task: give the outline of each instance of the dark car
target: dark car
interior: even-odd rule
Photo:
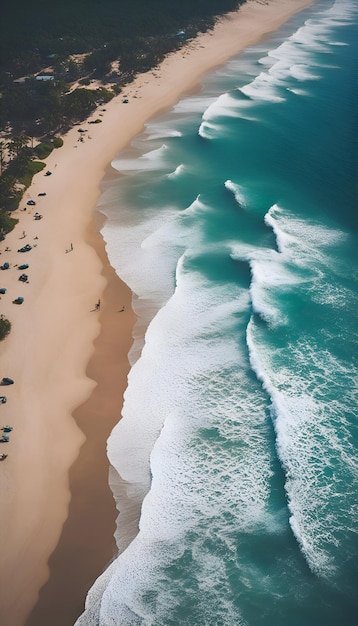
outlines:
[[[27,203],[27,205],[33,206],[37,204],[36,203],[34,200],[28,200]]]
[[[1,267],[0,265],[0,269],[5,270],[9,269],[10,266],[8,262],[5,262]]]
[[[26,244],[25,246],[19,249],[18,248],[18,252],[26,252],[31,250],[32,248],[33,247],[29,244]]]
[[[1,384],[5,385],[9,385],[14,384],[14,380],[8,377],[3,377],[1,383]]]
[[[27,264],[23,264],[19,266],[18,267],[19,270],[24,270],[28,268],[30,266]]]
[[[27,282],[28,280],[28,275],[24,273],[19,276],[18,280],[22,282]]]
[[[7,290],[6,288],[0,288],[0,294],[5,294]]]
[[[53,173],[52,172],[48,170],[45,174],[45,176],[49,176]]]
[[[37,196],[46,196],[47,195],[46,192],[41,192],[37,194],[39,195]]]

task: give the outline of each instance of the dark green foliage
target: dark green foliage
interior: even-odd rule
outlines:
[[[52,143],[53,142],[42,142],[36,146],[33,150],[33,151],[38,158],[42,159],[46,159],[52,151],[54,147]]]
[[[235,9],[241,2],[237,0],[64,0],[52,3],[47,0],[13,0],[2,5],[2,22],[1,43],[3,48],[0,52],[4,64],[11,67],[11,71],[15,74],[16,70],[24,73],[37,71],[38,66],[49,55],[67,56],[73,53],[89,51],[107,44],[127,38],[132,40],[136,37],[147,37],[172,33],[191,24],[211,23],[213,16]],[[25,66],[36,68],[24,70]]]
[[[10,332],[11,328],[11,324],[9,320],[7,319],[2,315],[0,315],[0,341],[4,339]]]
[[[66,117],[74,121],[79,121],[85,119],[96,107],[96,100],[94,90],[88,90],[83,88],[79,88],[72,92],[71,92],[64,97],[64,113]]]
[[[32,158],[21,156],[11,162],[5,172],[0,178],[0,233],[4,234],[12,229],[18,220],[13,220],[7,216],[6,211],[12,211],[17,208],[22,198],[25,189],[30,186],[33,176],[45,167],[45,163],[30,160]],[[20,184],[23,188],[18,188]]]
[[[63,146],[63,139],[59,137],[55,137],[52,141],[53,146],[55,149],[59,148]]]
[[[0,209],[7,210],[11,210],[17,208],[19,202],[23,194],[23,191],[19,191],[16,187],[17,180],[15,174],[9,168],[0,178]],[[7,232],[12,230],[11,224],[8,220],[8,217],[6,213],[0,213],[0,232],[2,236]]]
[[[119,93],[121,87],[133,80],[136,73],[145,71],[157,65],[169,51],[173,51],[182,45],[184,39],[177,36],[178,30],[185,29],[186,35],[184,40],[210,28],[214,25],[216,16],[238,7],[245,0],[63,0],[54,3],[43,0],[13,0],[2,5],[0,36],[0,127],[4,128],[8,121],[16,132],[25,128],[27,133],[37,137],[67,128],[75,121],[81,120],[92,112],[101,99],[90,94],[69,92],[69,84],[78,79],[82,85],[88,84],[91,78],[104,79],[111,76],[115,83],[114,93]],[[14,78],[27,76],[49,66],[53,68],[53,80],[37,80],[33,77],[21,83],[14,82]],[[119,73],[111,75],[111,63],[115,60],[119,61]],[[88,55],[83,59],[73,59],[70,55],[84,53]]]
[[[148,38],[175,34],[177,30],[191,26],[197,31],[206,29],[212,25],[215,16],[237,8],[244,0],[74,0],[62,0],[58,2],[51,2],[43,0],[13,0],[2,5],[2,28],[0,32],[0,57],[2,61],[3,69],[10,71],[15,77],[35,72],[49,64],[49,56],[53,59],[66,59],[70,54],[88,52],[95,50],[100,59],[100,64],[106,63],[106,56],[102,51],[126,39],[135,42],[137,38]]]
[[[11,230],[15,222],[5,211],[16,209],[25,191],[18,186],[19,181],[25,188],[31,183],[32,176],[45,165],[31,160],[34,153],[44,160],[54,147],[62,145],[62,139],[45,140],[33,150],[28,147],[29,138],[49,136],[69,128],[76,122],[83,120],[100,105],[107,102],[133,80],[136,74],[153,68],[171,51],[180,48],[185,40],[213,27],[217,16],[237,8],[246,0],[61,0],[54,2],[47,0],[12,0],[1,5],[0,36],[0,128],[4,130],[8,123],[12,129],[10,144],[10,163],[5,163],[3,147],[1,154],[0,199],[0,237]],[[114,83],[110,90],[103,88],[92,90],[83,88],[94,78]],[[31,76],[49,67],[51,67],[51,80],[39,80]],[[119,61],[119,70],[112,71],[112,61]],[[77,79],[82,87],[74,89],[73,84]],[[84,58],[70,56],[75,54],[87,54]],[[185,29],[184,38],[176,34]],[[20,83],[13,80],[21,77]]]
[[[18,221],[18,220],[11,217],[4,210],[0,210],[0,240],[4,239],[5,235],[13,230]]]
[[[61,115],[62,101],[62,97],[66,90],[65,85],[59,81],[58,83],[37,81],[33,78],[23,83],[17,83],[13,82],[4,89],[2,94],[0,110],[0,125],[4,126],[8,120],[14,125],[26,126],[29,130],[29,134],[36,136],[42,136],[48,120],[53,119],[56,126],[56,119],[59,126],[62,121]]]
[[[45,168],[45,163],[37,161],[29,161],[21,167],[17,172],[17,176],[19,183],[25,186],[25,188],[29,187],[32,181],[33,176],[37,173],[41,171]]]
[[[53,150],[55,148],[59,148],[63,146],[63,141],[61,137],[56,137],[51,140],[44,141],[35,146],[32,151],[38,158],[42,159],[46,159]]]

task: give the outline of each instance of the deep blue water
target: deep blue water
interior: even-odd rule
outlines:
[[[118,542],[121,553],[90,591],[88,611],[78,620],[78,625],[229,626],[351,626],[357,623],[358,543],[357,368],[358,254],[357,228],[358,48],[358,0],[325,0],[298,14],[262,44],[254,46],[205,79],[201,93],[180,101],[169,113],[149,123],[142,135],[113,162],[119,177],[107,183],[99,208],[108,218],[103,230],[111,263],[134,292],[133,305],[139,318],[122,420],[111,435],[108,447],[110,461],[120,476],[129,501],[118,502],[124,518],[127,505],[145,497],[140,515],[140,532],[128,547],[119,523]]]

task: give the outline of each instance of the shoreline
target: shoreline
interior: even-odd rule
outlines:
[[[87,485],[89,501],[93,508],[90,471],[104,476],[109,466],[103,445],[108,437],[105,431],[100,443],[95,430],[104,414],[108,434],[119,417],[129,366],[127,358],[135,318],[130,308],[131,291],[116,277],[108,261],[94,212],[100,193],[100,185],[110,162],[143,128],[146,121],[158,115],[199,84],[202,77],[282,25],[290,16],[314,2],[309,0],[273,0],[267,4],[251,0],[236,13],[221,17],[214,31],[198,36],[178,52],[170,54],[156,70],[139,76],[126,88],[129,104],[122,104],[122,96],[118,96],[80,125],[87,130],[84,142],[79,142],[78,128],[71,129],[64,137],[64,146],[50,155],[45,164],[54,174],[46,179],[39,173],[26,193],[21,208],[30,197],[36,199],[36,207],[14,213],[21,220],[1,245],[1,263],[9,261],[11,268],[0,275],[2,283],[9,291],[1,300],[1,310],[12,322],[12,332],[0,346],[2,375],[14,378],[15,385],[5,389],[8,401],[2,408],[4,423],[13,423],[14,429],[6,449],[10,457],[1,465],[0,481],[1,501],[0,508],[1,530],[6,539],[0,572],[0,621],[11,626],[22,626],[33,608],[37,626],[48,623],[48,613],[42,621],[41,613],[54,609],[59,587],[66,579],[69,566],[78,558],[83,569],[86,565],[74,549],[85,528],[71,507],[77,502],[76,485]],[[55,576],[57,554],[67,545],[67,565],[60,565],[60,577],[45,585],[49,575]],[[115,527],[115,507],[108,492],[106,520],[97,523]],[[19,271],[14,265],[29,262],[29,284],[18,284]],[[91,537],[83,537],[85,551],[100,531],[97,525]],[[34,248],[22,256],[16,249],[29,242]],[[22,306],[12,305],[12,299],[22,294],[26,298]],[[105,547],[96,552],[110,551],[113,544],[106,532]],[[34,221],[35,209],[43,215],[42,221]],[[126,304],[125,312],[118,314],[118,303]],[[102,301],[100,311],[92,311],[98,299]],[[100,115],[103,123],[87,125]],[[66,538],[66,528],[72,524],[72,528]],[[46,192],[46,197],[37,198],[40,192]],[[74,250],[65,254],[71,243]],[[98,493],[104,488],[101,479]],[[36,604],[41,587],[40,602]],[[12,250],[5,254],[5,246]]]
[[[135,319],[131,307],[131,292],[116,274],[108,262],[103,240],[99,235],[102,220],[96,214],[88,230],[87,240],[101,259],[103,275],[107,282],[102,294],[99,316],[101,332],[94,342],[94,351],[87,368],[87,375],[98,383],[90,397],[72,413],[75,421],[87,438],[69,472],[71,498],[68,515],[63,527],[60,539],[49,559],[49,579],[40,591],[38,601],[26,622],[26,626],[37,626],[48,623],[50,614],[52,626],[61,626],[65,624],[73,624],[83,608],[83,602],[89,586],[115,555],[116,506],[108,481],[108,461],[106,453],[106,442],[112,429],[118,421],[118,413],[126,386],[129,367],[127,357],[131,344],[131,330]],[[125,312],[119,312],[124,304]],[[95,549],[90,548],[95,540]]]

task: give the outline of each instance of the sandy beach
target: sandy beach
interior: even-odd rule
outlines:
[[[120,414],[129,367],[127,356],[132,341],[131,334],[135,319],[130,307],[131,293],[109,265],[100,231],[101,218],[95,211],[105,173],[111,161],[141,130],[147,120],[172,105],[184,94],[198,88],[202,76],[279,27],[295,12],[311,4],[313,0],[249,0],[238,13],[229,14],[220,20],[214,30],[188,43],[182,50],[168,56],[158,68],[137,78],[124,92],[129,103],[123,104],[123,95],[115,98],[85,122],[69,131],[64,137],[64,147],[53,151],[46,161],[46,168],[35,177],[15,214],[20,222],[0,245],[0,265],[9,262],[10,269],[0,271],[0,286],[8,290],[1,298],[1,311],[12,323],[11,334],[0,344],[1,376],[10,376],[16,383],[1,389],[8,401],[0,407],[3,423],[13,425],[9,443],[0,445],[8,457],[0,466],[0,526],[3,542],[0,569],[0,623],[4,626],[48,626],[51,615],[51,626],[70,626],[82,611],[87,590],[116,552],[113,539],[116,511],[107,482],[108,472],[106,441]],[[27,263],[28,283],[19,281],[21,263]],[[17,252],[24,244],[31,244],[30,252]],[[12,302],[21,295],[25,301],[18,305]],[[36,202],[35,207],[25,204],[30,198]],[[34,220],[36,212],[43,218]],[[90,124],[99,118],[102,123]]]

